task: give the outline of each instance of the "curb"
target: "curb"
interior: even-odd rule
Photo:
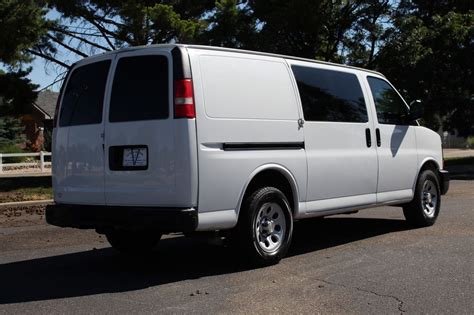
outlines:
[[[0,207],[4,207],[21,206],[41,205],[51,204],[54,203],[54,200],[34,200],[30,201],[14,202],[0,203]]]
[[[45,172],[43,173],[21,173],[17,174],[11,173],[0,173],[0,178],[13,178],[32,177],[50,177],[52,176],[51,172]]]

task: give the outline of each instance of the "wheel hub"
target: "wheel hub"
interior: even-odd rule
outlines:
[[[432,203],[432,197],[431,193],[427,192],[425,192],[424,195],[425,201],[430,204]]]
[[[255,231],[257,244],[264,252],[274,252],[282,245],[286,232],[287,224],[283,209],[277,203],[271,202],[262,205],[257,214],[255,222]]]
[[[427,216],[432,217],[435,213],[438,201],[438,196],[435,184],[430,180],[426,180],[423,186],[422,193],[422,204],[423,210]]]
[[[270,235],[274,232],[275,226],[274,222],[270,219],[267,217],[263,217],[260,224],[260,229],[261,233],[266,236]]]

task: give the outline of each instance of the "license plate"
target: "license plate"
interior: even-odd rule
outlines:
[[[146,167],[147,165],[147,148],[143,147],[144,148],[124,148],[123,155],[123,166],[126,167]]]

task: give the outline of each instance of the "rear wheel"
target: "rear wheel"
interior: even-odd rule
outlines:
[[[287,252],[291,242],[293,227],[293,221],[290,207],[287,198],[279,189],[272,187],[265,187],[257,190],[246,199],[242,208],[238,224],[234,230],[231,237],[231,242],[239,251],[239,255],[243,252],[252,264],[263,265],[269,265],[277,263],[284,257]]]
[[[151,232],[147,231],[136,231],[117,230],[106,233],[106,237],[109,242],[113,248],[124,254],[142,254],[146,253],[151,252],[158,243],[161,237],[160,233]]]
[[[432,170],[423,170],[419,176],[416,186],[414,199],[408,204],[403,207],[404,216],[408,222],[412,225],[420,227],[432,226],[436,221],[440,210],[441,198],[439,182],[438,178]]]

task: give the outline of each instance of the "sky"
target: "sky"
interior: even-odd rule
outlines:
[[[36,58],[34,62],[31,65],[33,69],[31,73],[27,76],[33,83],[39,85],[38,89],[42,89],[54,82],[57,76],[57,72],[52,65],[47,65],[41,58]],[[57,86],[60,84],[55,84],[47,88],[53,91],[59,91],[60,86]]]
[[[47,87],[57,79],[57,77],[65,70],[61,68],[56,69],[55,65],[49,62],[47,62],[43,59],[38,57],[28,66],[32,66],[32,70],[28,77],[33,83],[39,85],[38,89],[42,89],[46,87],[51,90],[55,91],[59,91],[60,87],[60,83],[55,84],[49,87]],[[59,46],[58,49],[59,59],[66,62],[66,63],[70,64],[82,58],[67,51]],[[49,19],[57,19],[61,16],[56,10],[52,10],[45,16]]]

